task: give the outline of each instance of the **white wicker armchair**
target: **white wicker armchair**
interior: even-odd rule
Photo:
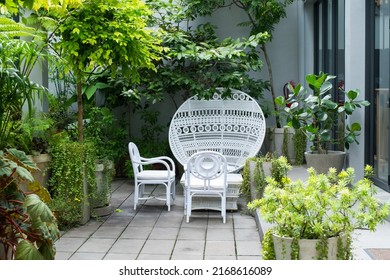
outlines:
[[[223,99],[220,92],[216,92],[211,100],[198,99],[197,96],[193,96],[182,104],[173,116],[169,130],[169,145],[175,157],[184,167],[192,155],[201,151],[214,151],[219,152],[225,156],[228,162],[228,171],[233,172],[237,171],[243,167],[247,158],[257,155],[262,145],[265,135],[266,126],[265,122],[265,118],[259,104],[247,94],[238,90],[232,90],[232,97],[227,99]]]
[[[265,118],[259,104],[251,97],[242,91],[231,89],[232,95],[230,98],[222,98],[222,89],[218,89],[211,100],[200,99],[196,96],[191,97],[182,104],[173,116],[169,130],[169,143],[173,154],[177,161],[185,167],[190,157],[194,154],[203,151],[213,151],[221,153],[227,159],[228,167],[228,176],[227,209],[237,210],[237,206],[236,202],[239,195],[239,190],[242,180],[242,176],[238,172],[244,165],[247,158],[256,156],[260,150],[265,136],[266,127]],[[213,202],[202,200],[198,204],[194,203],[193,208],[208,208],[213,209]],[[184,184],[184,174],[180,181]]]

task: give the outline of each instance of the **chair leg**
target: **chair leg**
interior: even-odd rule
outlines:
[[[223,223],[226,223],[226,198],[227,197],[223,196],[220,198],[222,199],[221,204],[221,212],[223,219]]]
[[[187,196],[186,192],[187,193],[185,188],[183,189],[184,203],[184,213],[182,214],[186,215],[187,211],[186,213],[187,209]]]
[[[140,185],[139,193],[139,197],[142,197],[140,198],[144,197],[145,191],[145,185],[143,184]]]
[[[135,184],[134,195],[134,209],[135,211],[138,203],[139,191],[139,187],[138,183]]]
[[[188,190],[187,192],[187,196],[186,200],[187,200],[186,206],[187,210],[186,217],[186,222],[189,223],[189,219],[191,215],[192,201],[192,197],[189,193],[188,195]]]
[[[172,191],[171,192],[173,200],[175,200],[176,196],[176,189],[175,182],[174,180],[171,184],[171,189]]]
[[[170,201],[171,195],[171,187],[169,181],[166,185],[166,202],[168,209],[168,211],[170,211],[171,199]]]

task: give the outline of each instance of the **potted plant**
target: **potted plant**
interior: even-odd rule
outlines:
[[[288,173],[292,168],[288,161],[286,157],[282,156],[276,157],[273,155],[268,154],[265,156],[249,158],[246,161],[242,171],[243,180],[240,191],[249,201],[255,199],[260,199],[263,195],[265,188],[267,184],[266,179],[268,177],[272,177],[278,182],[281,187],[288,182]]]
[[[312,168],[308,169],[309,177],[306,182],[289,180],[282,189],[279,183],[272,178],[268,178],[268,184],[265,190],[263,198],[254,201],[249,204],[250,209],[259,209],[263,219],[273,225],[266,233],[263,240],[263,259],[352,259],[352,240],[351,235],[355,229],[366,229],[374,231],[378,223],[382,223],[389,214],[389,203],[381,205],[374,196],[375,192],[370,177],[373,173],[371,166],[365,166],[365,179],[354,183],[354,168],[349,168],[339,173],[332,167],[327,174],[319,174]]]
[[[53,199],[50,206],[57,215],[59,226],[62,229],[74,226],[80,224],[84,224],[88,222],[91,216],[91,203],[96,197],[96,149],[93,143],[86,141],[82,142],[72,141],[66,133],[63,132],[56,135],[50,143],[51,149],[52,160],[50,164],[51,172],[51,176],[49,180],[49,184]]]
[[[309,167],[311,166],[321,173],[326,173],[330,167],[334,167],[340,172],[344,165],[345,151],[332,151],[332,145],[337,145],[342,144],[347,150],[352,143],[359,143],[357,139],[361,130],[361,125],[357,122],[347,125],[344,132],[338,134],[333,132],[339,121],[352,115],[355,110],[362,107],[369,106],[369,102],[365,100],[357,100],[359,94],[359,90],[351,90],[344,92],[345,96],[345,102],[341,104],[332,101],[331,91],[332,87],[332,81],[335,77],[322,72],[319,74],[310,74],[306,76],[306,81],[313,93],[309,94],[300,83],[294,87],[289,84],[289,88],[291,93],[287,99],[280,95],[276,100],[279,106],[284,106],[284,112],[287,119],[288,125],[296,129],[302,129],[311,144],[310,151],[305,152],[306,161]],[[340,87],[339,91],[344,91]]]
[[[84,127],[84,134],[85,138],[94,143],[96,150],[96,198],[91,201],[92,210],[92,214],[96,216],[105,216],[111,214],[114,210],[111,204],[111,183],[115,175],[115,164],[121,159],[124,154],[129,155],[125,144],[126,132],[117,121],[114,117],[112,111],[105,107],[92,107],[87,111],[88,121]]]
[[[34,162],[26,156],[24,152],[14,149],[8,149],[5,151],[0,151],[0,250],[0,259],[36,259],[34,260],[54,259],[55,255],[55,247],[54,243],[59,237],[59,232],[55,217],[47,205],[50,201],[50,196],[46,190],[42,187],[38,193],[26,192],[20,189],[20,184],[24,181],[28,181],[32,182],[34,179],[31,173],[37,168]],[[40,192],[40,196],[36,195]]]
[[[12,139],[14,139],[11,145],[19,150],[24,151],[36,164],[38,168],[33,172],[34,179],[41,185],[46,188],[47,188],[50,171],[49,168],[49,164],[51,160],[51,156],[49,152],[49,142],[51,137],[54,133],[53,125],[53,121],[49,116],[44,113],[34,113],[23,118],[15,129],[10,135]]]

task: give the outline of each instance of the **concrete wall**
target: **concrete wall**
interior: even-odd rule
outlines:
[[[365,90],[365,1],[347,0],[345,2],[345,86],[346,89],[361,89],[360,98],[364,99],[366,95]],[[355,168],[357,179],[361,179],[363,175],[364,161],[364,150],[365,144],[364,137],[362,134],[359,138],[360,145],[353,144],[348,152],[349,156],[349,165]],[[360,109],[354,112],[356,113],[350,118],[349,122],[361,122],[363,135],[365,129],[364,125],[365,121],[365,116],[364,109]]]

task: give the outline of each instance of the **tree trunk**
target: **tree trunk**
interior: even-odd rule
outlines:
[[[77,96],[78,114],[78,138],[79,142],[83,142],[83,110],[82,91],[82,85],[81,78],[78,78],[77,87]]]
[[[275,102],[276,95],[275,92],[273,80],[273,76],[271,64],[266,48],[265,44],[262,44],[261,47],[261,51],[262,49],[265,58],[268,70],[270,84],[270,88],[272,99],[273,109],[275,113],[276,123],[277,128],[281,128],[281,124],[277,106]]]

